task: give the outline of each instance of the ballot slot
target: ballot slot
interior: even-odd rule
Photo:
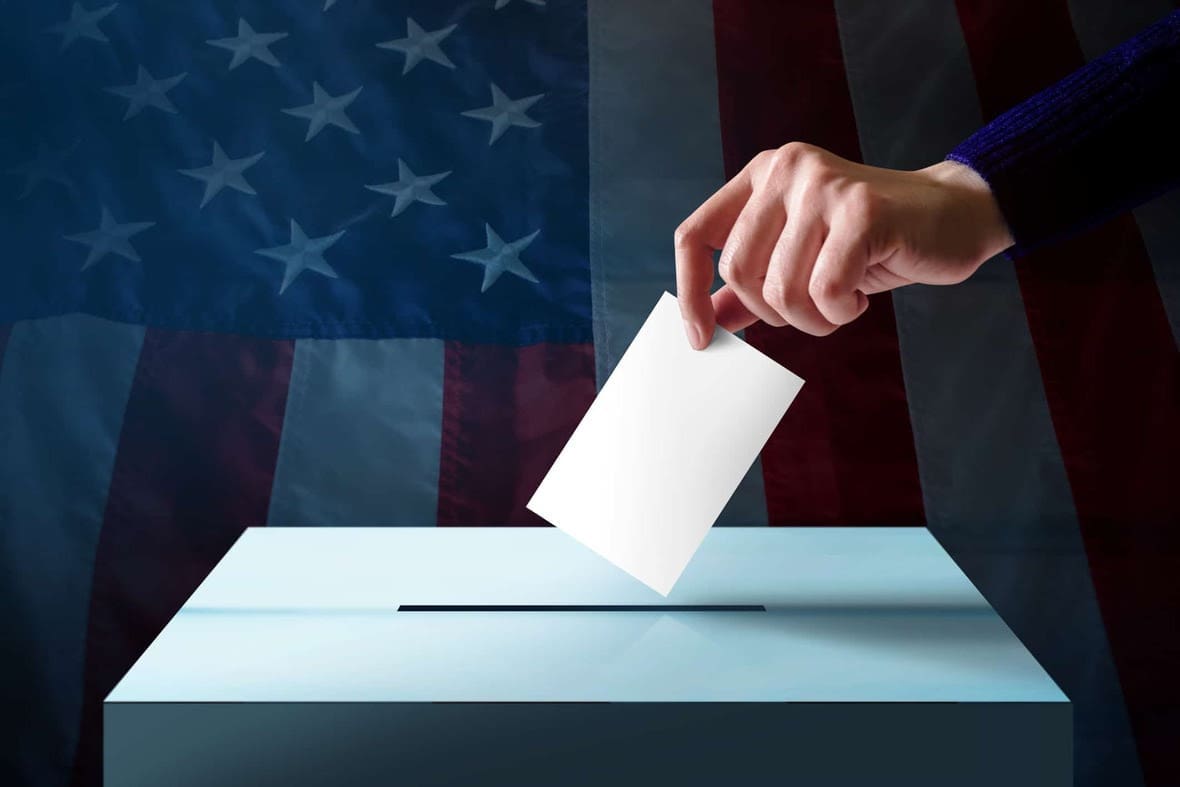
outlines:
[[[574,613],[585,612],[656,612],[660,613],[681,612],[766,612],[765,606],[758,604],[706,604],[686,605],[664,604],[433,604],[404,604],[397,607],[398,612],[566,612]]]

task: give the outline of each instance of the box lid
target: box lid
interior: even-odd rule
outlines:
[[[1067,702],[1064,696],[925,528],[714,528],[668,598],[662,597],[561,533],[549,528],[429,528],[249,528],[113,691],[107,702],[425,702],[795,701],[800,702]]]

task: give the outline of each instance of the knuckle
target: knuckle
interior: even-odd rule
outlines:
[[[793,164],[797,163],[810,155],[813,150],[810,145],[797,141],[793,141],[785,144],[774,151],[776,160],[786,164]]]
[[[736,289],[745,289],[749,282],[750,277],[744,265],[732,255],[720,259],[718,266],[718,271],[722,280]]]
[[[817,301],[824,301],[833,299],[837,297],[842,293],[842,289],[838,281],[833,278],[826,276],[815,276],[809,284],[808,291],[811,298]]]
[[[808,179],[816,183],[827,185],[839,180],[839,172],[833,161],[826,156],[817,154],[807,157],[800,165],[805,168]]]
[[[735,245],[734,240],[732,237],[717,257],[717,269],[718,273],[722,279],[728,282],[735,272]]]
[[[791,142],[767,153],[769,154],[763,166],[764,171],[771,179],[784,180],[800,169],[809,157],[808,146],[798,142]]]
[[[750,248],[756,241],[757,228],[748,224],[736,226],[726,242],[718,258],[718,271],[725,282],[742,287],[747,286],[752,277],[751,266],[754,262],[750,257]]]
[[[718,277],[724,282],[732,287],[736,288],[737,284],[733,279],[733,272],[732,267],[727,260],[722,259],[718,262],[717,271]]]
[[[697,225],[691,219],[687,219],[678,226],[674,232],[674,244],[676,248],[684,248],[690,246],[695,245],[698,233]]]
[[[798,167],[807,155],[801,142],[789,142],[775,151],[771,162],[776,172],[788,172]]]
[[[764,283],[762,293],[764,301],[773,309],[780,314],[785,314],[789,308],[787,294],[781,282],[775,281],[769,279]]]
[[[837,328],[823,318],[814,304],[808,285],[802,285],[789,288],[783,293],[783,307],[781,312],[792,326],[805,333],[815,336],[826,336]]]
[[[778,150],[768,149],[760,151],[750,162],[756,169],[762,169],[773,163],[776,159],[778,154]]]

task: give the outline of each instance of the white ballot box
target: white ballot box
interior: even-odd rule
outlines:
[[[1069,701],[924,528],[714,528],[667,598],[655,592],[561,533],[549,528],[255,528],[247,531],[105,700],[105,785],[767,785],[988,785],[1053,787],[1071,782],[1072,724]]]

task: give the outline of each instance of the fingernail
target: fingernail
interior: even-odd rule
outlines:
[[[704,332],[699,325],[693,323],[690,327],[691,335],[691,342],[694,349],[700,350],[705,348],[706,342]]]
[[[699,349],[699,331],[695,325],[686,319],[684,319],[683,323],[686,336],[691,346],[695,349]]]

